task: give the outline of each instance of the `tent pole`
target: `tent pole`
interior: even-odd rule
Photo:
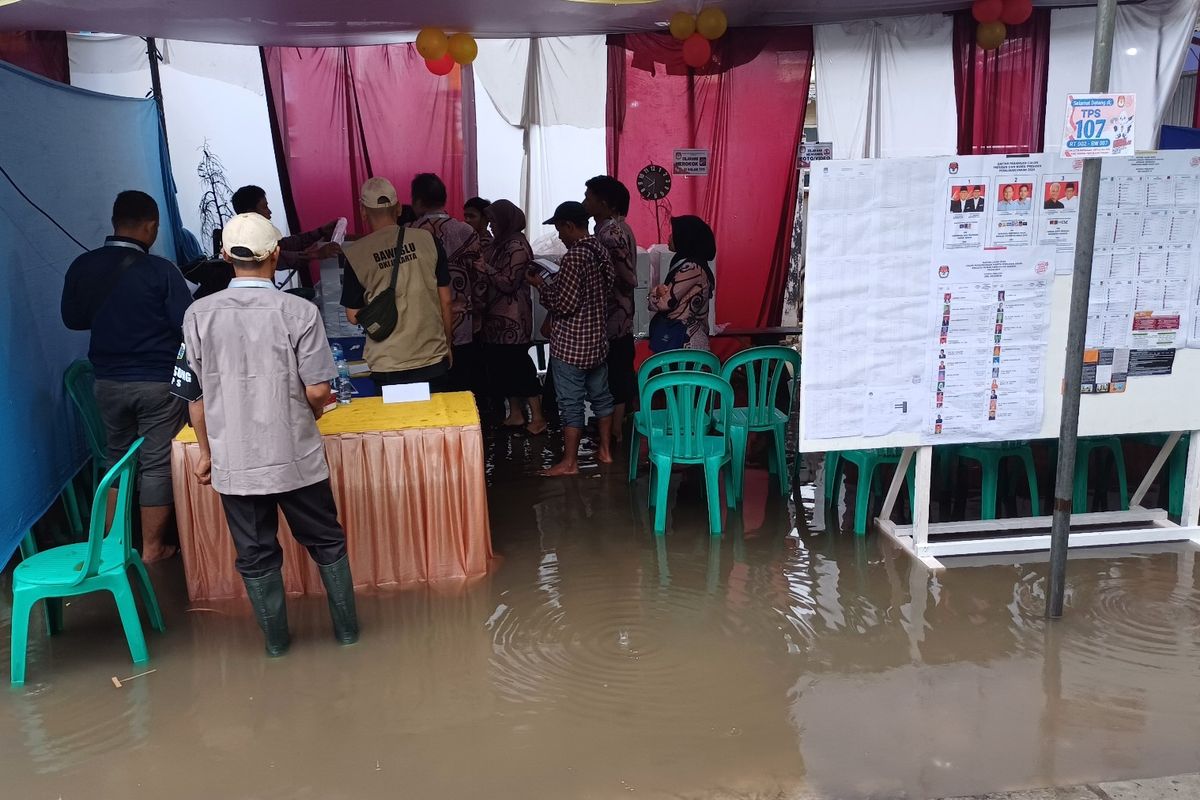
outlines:
[[[152,88],[152,96],[156,103],[165,142],[167,137],[162,88],[159,67],[160,55],[156,45],[156,37],[146,37],[147,52]]]
[[[1073,488],[1078,434],[1083,360],[1101,172],[1101,159],[1093,158],[1085,160],[1081,181],[1080,202],[1064,374],[1063,395],[1051,534],[1051,551],[1046,610],[1047,618],[1061,618],[1064,604],[1065,576],[1073,499]],[[1090,87],[1090,93],[1106,93],[1109,89],[1117,0],[1098,0]]]

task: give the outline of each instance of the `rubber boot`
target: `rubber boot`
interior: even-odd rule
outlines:
[[[343,645],[355,644],[359,637],[359,632],[353,583],[347,555],[330,565],[318,565],[321,577],[326,591],[335,638]]]
[[[245,587],[259,625],[265,636],[265,645],[268,656],[275,657],[283,655],[287,650],[290,643],[284,585],[281,571],[277,570],[256,578],[242,577]]]

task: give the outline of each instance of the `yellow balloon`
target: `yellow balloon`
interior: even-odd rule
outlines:
[[[670,18],[669,29],[672,36],[676,39],[682,41],[690,37],[696,30],[696,18],[692,15],[685,12],[677,12]]]
[[[465,33],[457,33],[450,36],[448,40],[448,50],[454,61],[462,66],[472,63],[478,55],[478,45],[472,35]]]
[[[724,35],[728,27],[728,20],[724,11],[716,7],[710,7],[702,10],[696,18],[696,29],[705,39],[714,40]]]
[[[448,51],[449,43],[445,33],[439,29],[433,28],[424,28],[418,34],[416,40],[416,47],[420,55],[426,60],[435,61],[444,57]]]
[[[1006,39],[1007,31],[1006,25],[1000,21],[994,21],[990,22],[978,24],[976,40],[979,47],[985,50],[993,50],[999,48]]]

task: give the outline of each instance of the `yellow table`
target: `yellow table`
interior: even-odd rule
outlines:
[[[317,423],[323,435],[339,517],[347,533],[349,551],[356,587],[391,587],[485,575],[492,554],[484,472],[484,450],[476,406],[471,393],[436,394],[427,402],[383,405],[381,398],[360,398],[327,414]],[[173,442],[172,461],[176,510],[189,597],[194,601],[243,597],[242,583],[234,568],[235,553],[218,496],[209,486],[199,486],[192,470],[200,451],[192,428],[185,428]],[[290,594],[322,593],[319,572],[281,520],[280,539],[285,555],[285,586]]]

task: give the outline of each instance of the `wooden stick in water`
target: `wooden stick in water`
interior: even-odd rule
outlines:
[[[156,669],[152,669],[145,672],[134,675],[123,679],[119,679],[115,676],[112,676],[111,680],[115,688],[122,688],[123,683],[130,681],[137,678],[143,677],[156,672]]]

